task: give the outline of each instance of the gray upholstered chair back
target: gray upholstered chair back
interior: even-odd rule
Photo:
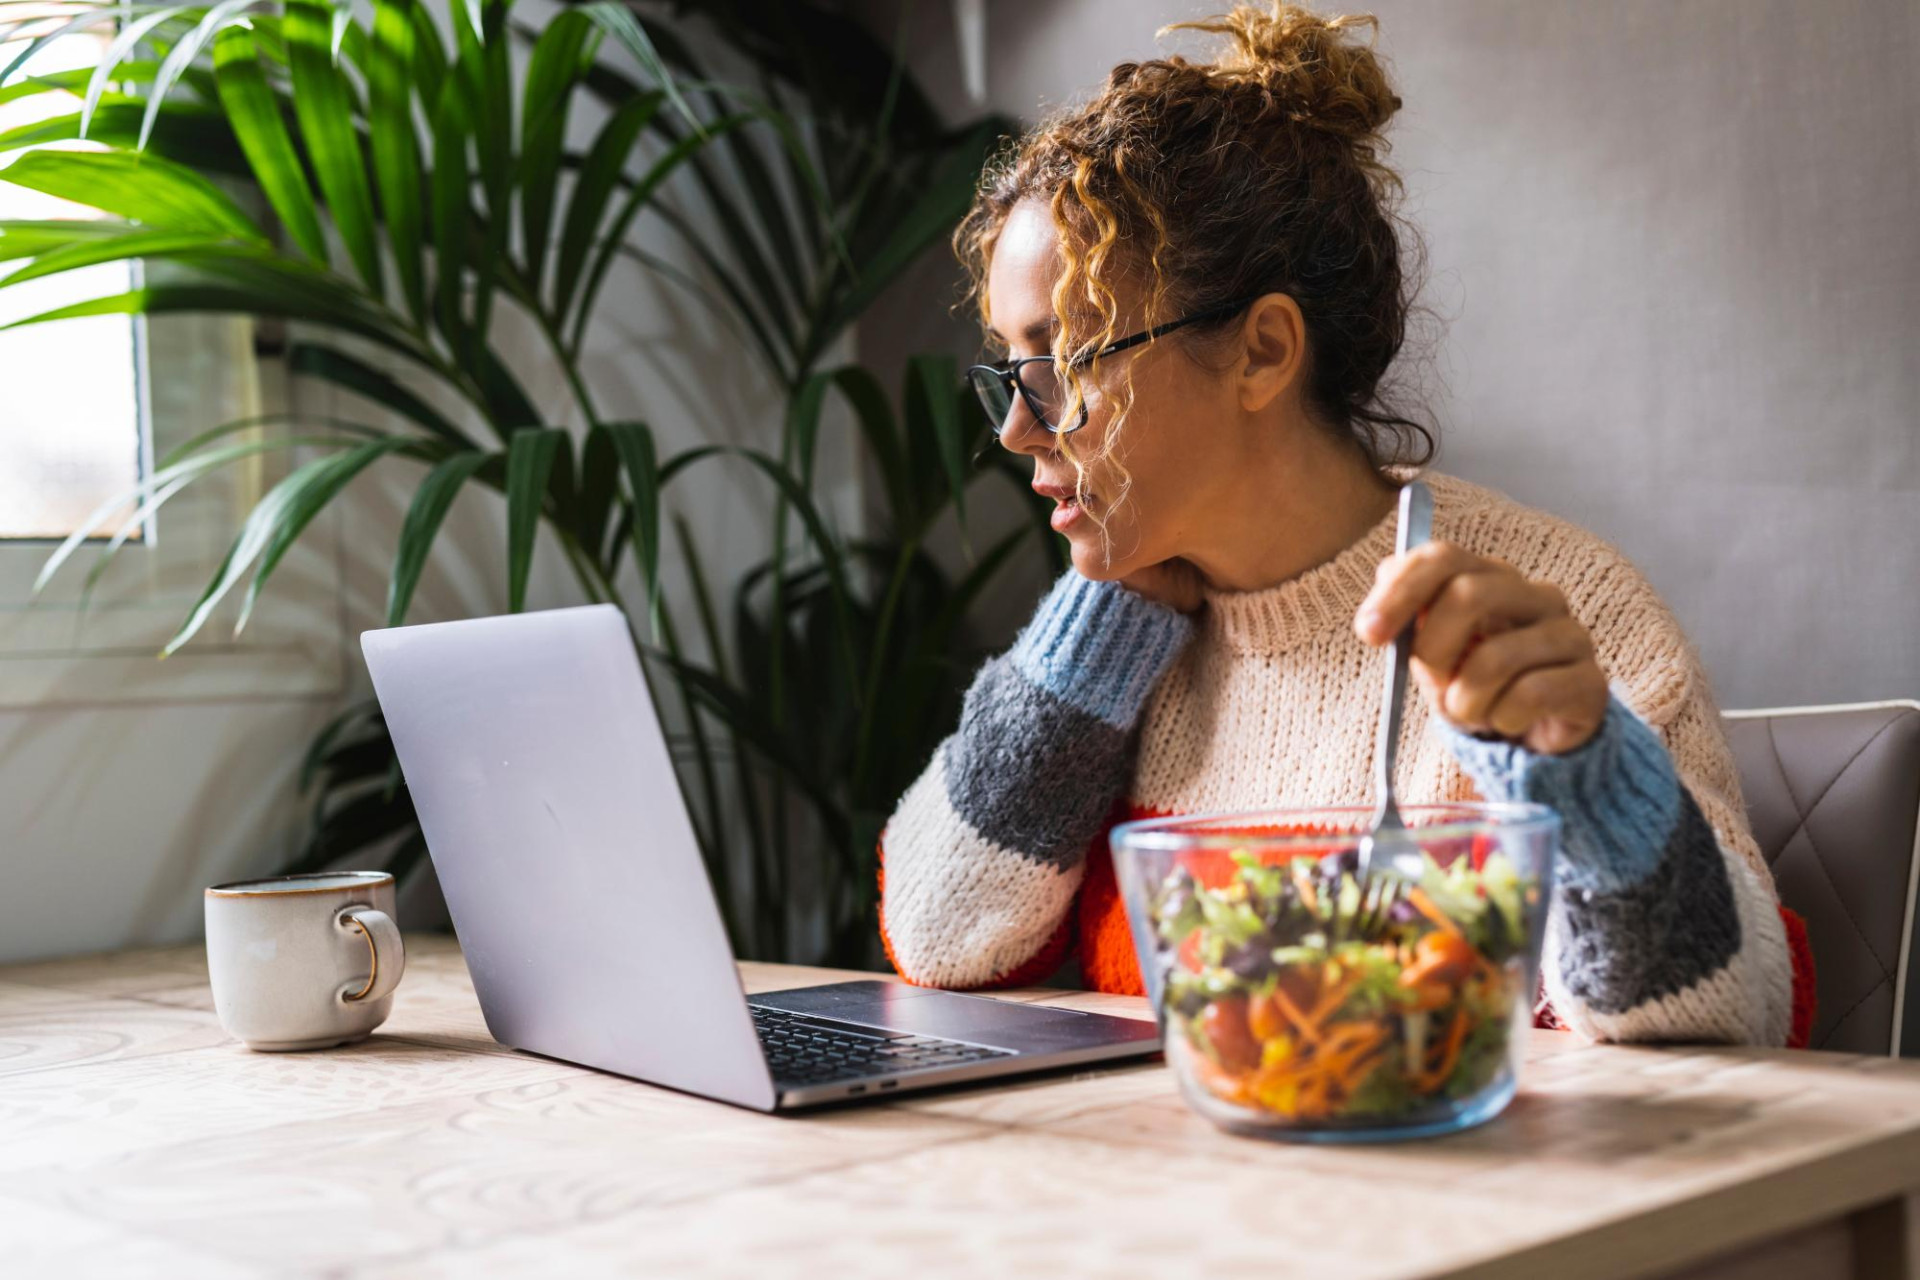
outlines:
[[[1818,1003],[1811,1048],[1920,1058],[1920,942],[1916,941],[1916,896],[1920,888],[1920,702],[1885,703],[1727,713],[1726,722],[1755,835],[1773,871],[1782,901],[1805,919],[1816,968]]]

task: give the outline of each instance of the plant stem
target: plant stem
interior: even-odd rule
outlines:
[[[773,881],[757,789],[743,741],[736,725],[726,724],[736,784],[749,843],[749,867],[765,884]],[[673,522],[679,537],[694,596],[697,616],[708,645],[714,670],[727,684],[734,685],[734,678],[707,583],[705,571],[688,524],[683,517],[676,515]],[[758,949],[763,942],[755,922],[755,944]],[[778,952],[762,951],[763,955],[774,956]],[[738,904],[729,904],[730,911]]]
[[[567,380],[571,391],[588,427],[598,427],[601,422],[591,394],[579,370],[576,352],[570,352],[563,342],[553,320],[533,295],[517,270],[502,270],[502,278],[509,292],[534,321],[551,349]]]
[[[855,802],[863,795],[871,754],[872,729],[880,699],[880,683],[888,641],[909,571],[920,544],[920,539],[917,535],[902,545],[877,622],[866,675],[865,690],[856,739],[856,752],[849,793]]]
[[[713,768],[713,745],[707,741],[707,729],[700,717],[700,708],[683,682],[674,681],[680,692],[680,708],[687,718],[687,729],[692,734],[695,766],[699,773],[701,797],[707,805],[707,832],[703,844],[707,857],[707,868],[713,872],[714,894],[721,902],[721,918],[726,921],[728,935],[736,945],[740,942],[740,930],[734,922],[733,869],[728,857],[730,849],[726,834],[726,811],[720,803],[720,785]],[[660,635],[666,650],[677,662],[680,658],[680,638],[674,629],[673,622],[662,607]]]
[[[560,527],[558,521],[552,521],[560,544],[583,589],[592,604],[604,603],[612,601],[610,581],[593,564],[581,547],[573,532]]]

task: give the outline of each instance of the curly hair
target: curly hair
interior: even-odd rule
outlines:
[[[1155,34],[1193,28],[1229,37],[1211,65],[1176,56],[1117,65],[1090,101],[1060,111],[996,152],[952,244],[962,262],[983,324],[991,325],[985,281],[993,248],[1013,206],[1028,198],[1046,202],[1065,263],[1051,294],[1058,325],[1051,348],[1075,412],[1100,362],[1073,365],[1121,336],[1115,282],[1135,278],[1147,291],[1145,326],[1268,292],[1285,292],[1297,301],[1307,328],[1308,406],[1317,422],[1357,442],[1374,468],[1429,462],[1437,446],[1435,431],[1389,405],[1382,382],[1407,336],[1420,242],[1397,213],[1403,184],[1383,158],[1389,147],[1381,132],[1401,104],[1373,47],[1379,24],[1372,15],[1324,16],[1278,1],[1269,7],[1244,4],[1217,18],[1169,24]],[[1130,362],[1124,398],[1100,451],[1110,452],[1134,397]],[[1231,316],[1187,330],[1201,340],[1238,322]],[[1084,478],[1085,466],[1064,434],[1057,438]]]

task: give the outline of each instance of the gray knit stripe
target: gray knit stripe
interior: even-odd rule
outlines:
[[[1654,869],[1646,878],[1612,893],[1573,888],[1560,895],[1560,972],[1567,989],[1600,1014],[1614,1015],[1679,992],[1707,979],[1731,961],[1741,946],[1742,930],[1725,860],[1713,831],[1694,799],[1682,789],[1680,812]]]
[[[1129,779],[1135,747],[1135,736],[1029,682],[1004,654],[987,663],[966,694],[959,728],[943,744],[943,763],[950,804],[977,833],[1001,848],[1063,870],[1077,864]]]

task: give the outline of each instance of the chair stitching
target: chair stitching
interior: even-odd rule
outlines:
[[[1774,733],[1772,717],[1764,722],[1769,747],[1781,782],[1794,806],[1797,820],[1803,824],[1805,811],[1799,800],[1791,779],[1778,749],[1777,739]],[[1780,846],[1782,850],[1790,843],[1794,833],[1790,833]]]
[[[1770,716],[1763,723],[1770,752],[1772,756],[1777,775],[1794,806],[1796,814],[1796,820],[1803,823],[1804,819],[1796,793],[1779,751],[1773,729],[1773,720]],[[1792,833],[1776,847],[1783,854],[1786,847],[1791,841]]]
[[[1821,1041],[1822,1047],[1831,1041],[1833,1035],[1845,1021],[1850,1016],[1883,987],[1888,985],[1888,980],[1884,978],[1871,986],[1866,993],[1836,1017]]]
[[[1804,829],[1813,812],[1837,783],[1860,757],[1868,749],[1898,721],[1898,716],[1891,718],[1866,740],[1832,776],[1809,806],[1801,809],[1790,780],[1786,776],[1783,765],[1782,772],[1789,795],[1799,812],[1799,820],[1794,830],[1787,838],[1788,843]],[[1776,744],[1774,749],[1775,759],[1780,761]],[[1772,742],[1772,728],[1769,720],[1769,737]]]
[[[1847,921],[1854,929],[1861,944],[1869,953],[1885,980],[1892,980],[1891,967],[1883,961],[1862,928],[1857,923],[1819,854],[1818,846],[1808,836],[1808,846],[1812,854],[1811,859],[1819,870]]]
[[[1771,720],[1766,721],[1769,744],[1789,795],[1798,812],[1798,823],[1781,847],[1783,854],[1792,841],[1803,833],[1813,812],[1856,761],[1901,718],[1893,715],[1865,741],[1831,777],[1811,803],[1803,809],[1779,754]],[[1809,834],[1807,843],[1815,862],[1850,924],[1884,976],[1891,980],[1891,967],[1882,959],[1870,940],[1854,918],[1824,862],[1819,847]]]

